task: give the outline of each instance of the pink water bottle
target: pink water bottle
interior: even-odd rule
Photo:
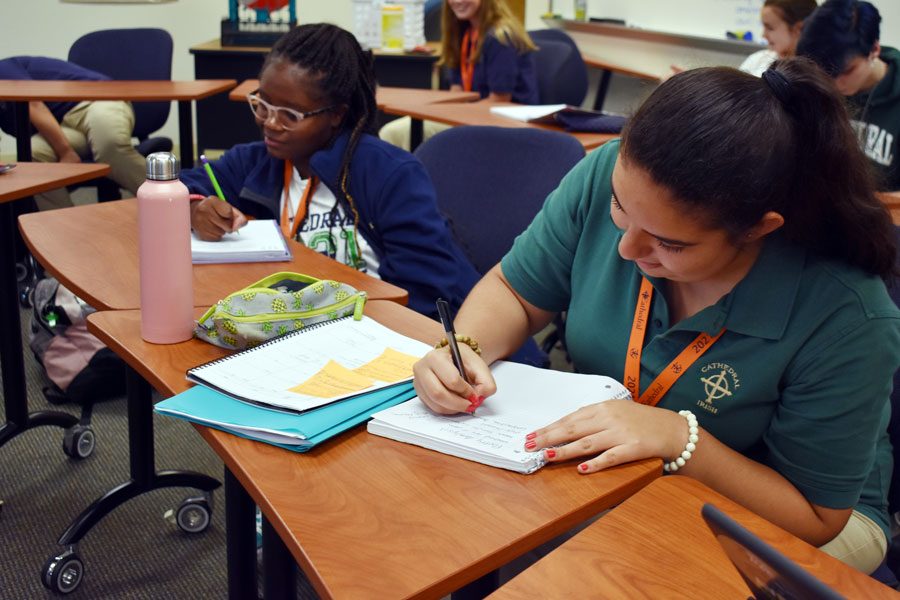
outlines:
[[[147,156],[147,179],[137,190],[140,265],[141,335],[145,341],[162,344],[182,342],[192,337],[194,328],[189,194],[185,185],[179,181],[179,161],[172,153],[158,152]]]

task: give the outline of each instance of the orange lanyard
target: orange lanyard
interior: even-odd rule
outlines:
[[[646,332],[649,310],[654,289],[646,277],[643,277],[636,307],[625,363],[624,383],[634,399],[640,403],[655,406],[684,372],[720,338],[725,331],[724,327],[713,337],[703,332],[674,359],[666,367],[653,381],[643,395],[639,395],[640,375],[640,364],[643,342]]]
[[[284,198],[281,216],[281,227],[284,235],[290,239],[295,239],[300,225],[306,217],[306,213],[314,190],[318,183],[318,179],[314,176],[311,176],[305,189],[296,213],[291,221],[289,216],[290,208],[290,199],[289,194],[291,181],[293,174],[293,164],[289,161],[285,161],[284,178],[284,190],[283,194]]]
[[[474,71],[474,60],[470,60],[472,54],[474,54],[474,48],[477,43],[478,37],[477,29],[473,34],[471,26],[465,32],[462,39],[460,66],[462,85],[464,91],[472,91]]]

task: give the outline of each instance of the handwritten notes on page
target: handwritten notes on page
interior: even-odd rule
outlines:
[[[375,414],[368,425],[368,432],[496,467],[527,473],[531,473],[543,466],[542,453],[525,452],[525,434],[551,423],[583,406],[612,399],[630,399],[630,394],[620,383],[609,377],[561,372],[501,361],[491,367],[499,391],[478,408],[475,415],[461,414],[447,416],[434,414],[417,398]]]
[[[301,412],[341,399],[387,387],[412,378],[412,364],[432,348],[428,345],[400,334],[363,315],[359,322],[348,317],[311,326],[265,344],[189,370],[187,379],[226,394],[234,398]]]

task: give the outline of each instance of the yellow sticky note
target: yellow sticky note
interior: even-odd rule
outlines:
[[[368,377],[350,370],[331,359],[321,370],[307,380],[289,389],[289,391],[314,397],[329,398],[363,390],[373,385],[374,381]]]
[[[411,377],[413,373],[412,368],[414,363],[419,360],[419,357],[406,354],[387,347],[383,353],[371,361],[355,369],[355,373],[381,381],[388,382],[396,382]]]

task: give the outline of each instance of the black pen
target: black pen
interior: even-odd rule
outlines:
[[[440,319],[445,332],[454,365],[455,365],[464,381],[468,384],[470,383],[466,375],[459,350],[452,321],[450,317],[449,306],[445,300],[438,298],[436,303]]]

